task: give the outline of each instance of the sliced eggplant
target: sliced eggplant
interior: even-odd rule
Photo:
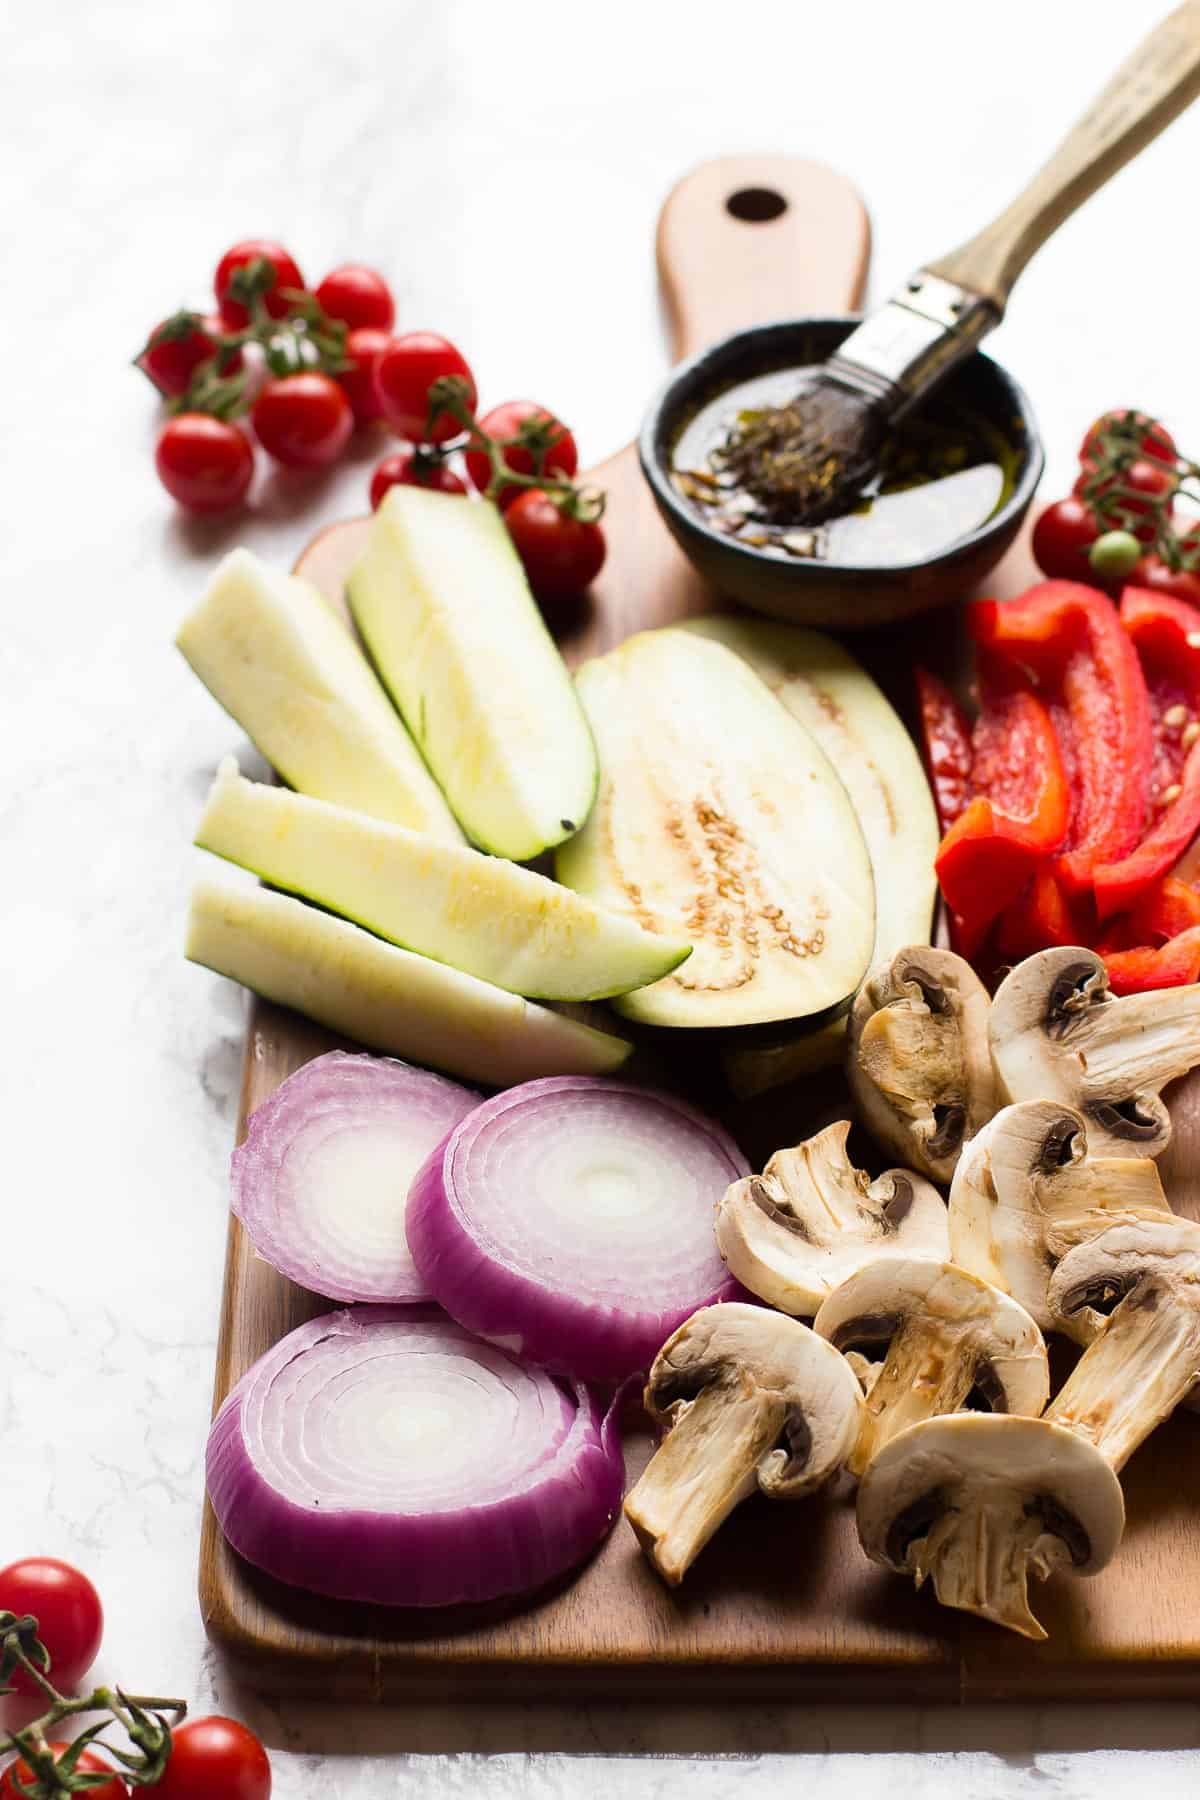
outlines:
[[[679,628],[640,634],[579,670],[578,690],[599,749],[602,773],[598,800],[584,832],[557,852],[557,875],[566,885],[667,938],[685,937],[694,955],[672,974],[615,1002],[626,1016],[657,1026],[726,1028],[827,1015],[850,998],[868,967],[875,933],[874,887],[865,840],[846,791],[817,743],[736,654]]]
[[[805,628],[738,616],[713,614],[688,621],[683,628],[738,653],[791,714],[811,733],[836,769],[859,818],[875,875],[876,923],[875,960],[890,960],[902,947],[929,942],[937,887],[933,864],[940,836],[929,787],[916,746],[904,723],[868,672],[831,637]],[[821,1029],[771,1045],[732,1046],[725,1054],[726,1071],[737,1092],[751,1094],[842,1058],[845,1026],[839,1019]]]

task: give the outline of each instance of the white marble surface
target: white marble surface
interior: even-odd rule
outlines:
[[[47,0],[7,15],[0,98],[6,131],[2,704],[3,973],[4,1271],[0,1316],[0,1554],[63,1553],[91,1570],[110,1606],[103,1672],[250,1716],[273,1745],[279,1799],[446,1795],[624,1796],[770,1794],[800,1782],[850,1800],[870,1782],[916,1796],[1192,1793],[1198,1710],[1142,1707],[988,1712],[485,1710],[358,1715],[298,1705],[271,1712],[236,1690],[205,1645],[194,1598],[197,1531],[242,1013],[241,995],[180,959],[195,811],[214,764],[237,738],[170,648],[173,626],[229,533],[177,519],[150,472],[154,405],[125,362],[152,321],[181,301],[204,301],[209,268],[228,240],[255,231],[281,235],[311,273],[353,255],[377,261],[394,277],[403,325],[439,327],[464,345],[492,399],[529,390],[574,421],[589,461],[628,437],[663,363],[650,244],[657,204],[673,178],[695,160],[732,149],[781,148],[823,156],[859,181],[876,216],[876,287],[967,234],[1002,200],[1116,61],[1146,0],[1011,0],[989,11],[954,0],[714,5],[495,6],[463,0],[341,0],[331,6],[224,0]],[[1200,160],[1200,112],[1182,122],[1061,234],[1026,276],[999,349],[1036,397],[1051,453],[1047,491],[1062,491],[1082,424],[1107,402],[1160,407],[1189,444],[1199,440],[1192,176]],[[317,525],[361,504],[366,466],[349,466],[328,484],[266,482],[238,536],[284,560]]]

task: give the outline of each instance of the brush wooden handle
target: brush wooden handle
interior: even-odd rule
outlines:
[[[927,266],[930,272],[982,296],[1003,312],[1011,287],[1032,256],[1069,215],[1160,132],[1200,93],[1200,0],[1185,0],[1144,39],[1026,189],[982,232],[944,258]]]

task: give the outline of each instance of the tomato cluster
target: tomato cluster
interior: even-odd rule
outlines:
[[[55,1558],[29,1557],[0,1569],[0,1612],[37,1620],[37,1637],[51,1658],[45,1673],[58,1694],[75,1695],[99,1653],[103,1630],[103,1610],[96,1589],[84,1573]],[[269,1800],[272,1782],[270,1760],[257,1737],[237,1721],[213,1715],[183,1722],[172,1730],[169,1759],[153,1791],[166,1800]],[[75,1787],[74,1775],[110,1775],[110,1779],[82,1788],[96,1800],[132,1800],[130,1784],[114,1766],[90,1746],[74,1753],[72,1744],[54,1737],[48,1744],[56,1759],[66,1756],[62,1780]],[[38,1778],[35,1771],[19,1757],[0,1774],[0,1800],[21,1800]],[[41,1695],[38,1684],[23,1666],[16,1668],[10,1687],[24,1695]],[[28,1755],[36,1754],[27,1738],[22,1745]],[[90,1700],[99,1706],[104,1696],[96,1693]]]
[[[500,506],[535,593],[544,600],[578,593],[594,579],[605,559],[600,497],[576,488],[577,448],[570,431],[548,410],[530,401],[509,401],[477,417],[477,387],[469,365],[453,344],[431,331],[394,335],[395,302],[381,275],[359,264],[335,269],[310,292],[294,257],[273,239],[240,241],[223,255],[214,273],[215,313],[179,313],[157,325],[137,360],[173,412],[160,434],[155,455],[160,481],[182,506],[197,513],[224,513],[244,501],[255,470],[254,440],[283,467],[315,471],[333,463],[344,450],[355,427],[385,426],[405,440],[405,447],[385,456],[373,473],[369,498],[374,509],[394,484],[424,486],[459,495],[475,489]]]
[[[373,416],[363,394],[362,341],[386,337],[394,318],[394,301],[381,275],[359,264],[335,269],[309,294],[297,262],[280,243],[258,238],[235,244],[221,259],[214,274],[215,314],[178,313],[155,327],[137,361],[173,410],[156,445],[156,467],[162,484],[183,507],[198,513],[224,513],[244,500],[256,466],[252,438],[236,420],[245,413],[259,446],[285,468],[312,470],[327,467],[344,451],[358,417]],[[250,350],[261,360],[249,367]]]
[[[1187,521],[1176,506],[1180,496],[1196,499],[1197,465],[1181,455],[1170,432],[1160,421],[1132,409],[1114,409],[1100,416],[1086,431],[1079,450],[1080,471],[1071,494],[1046,506],[1035,524],[1031,543],[1035,560],[1047,577],[1089,582],[1117,594],[1125,584],[1166,594],[1194,605],[1200,604],[1200,520]]]

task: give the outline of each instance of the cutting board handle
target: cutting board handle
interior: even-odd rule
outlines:
[[[847,180],[819,164],[785,155],[748,155],[714,160],[699,166],[675,186],[661,211],[657,240],[659,273],[673,352],[680,360],[733,332],[772,320],[853,311],[859,306],[870,249],[870,225],[860,196]]]
[[[1068,216],[1157,135],[1200,93],[1200,0],[1185,0],[1142,41],[1022,193],[977,236],[928,268],[930,272],[985,297],[1002,313],[1012,286],[1032,256]]]

